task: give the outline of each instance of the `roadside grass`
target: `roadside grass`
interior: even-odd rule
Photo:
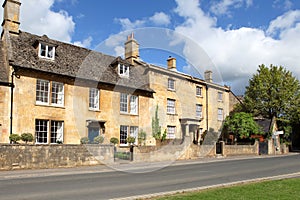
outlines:
[[[292,179],[286,179],[282,180],[268,181],[253,183],[245,184],[237,186],[227,187],[221,188],[211,189],[195,192],[178,194],[167,197],[154,198],[157,200],[171,200],[169,199],[176,200],[197,200],[201,199],[210,200],[232,200],[230,199],[239,200],[246,200],[250,199],[261,200],[292,200],[300,199],[300,178],[296,178]]]

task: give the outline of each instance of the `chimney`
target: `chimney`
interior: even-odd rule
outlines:
[[[206,70],[204,73],[204,75],[205,81],[210,83],[213,82],[212,75],[212,71],[210,70]]]
[[[20,0],[5,0],[2,6],[4,9],[4,13],[2,25],[2,31],[1,38],[3,35],[5,30],[6,31],[7,31],[13,35],[17,35],[19,34],[19,30],[20,20],[19,22],[20,8],[21,4]]]
[[[139,46],[138,42],[134,39],[134,33],[133,33],[127,37],[127,41],[125,43],[125,59],[132,64],[134,64],[134,60],[139,60]]]
[[[174,58],[170,56],[169,57],[167,60],[167,65],[169,70],[176,71],[176,58]]]

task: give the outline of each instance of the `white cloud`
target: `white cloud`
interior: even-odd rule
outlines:
[[[203,48],[211,59],[215,66],[214,74],[218,70],[224,82],[232,86],[234,90],[240,93],[244,90],[249,78],[256,72],[258,65],[263,64],[269,65],[272,64],[285,66],[288,70],[292,71],[294,75],[300,78],[300,62],[299,58],[300,44],[300,31],[299,10],[287,12],[270,23],[268,31],[257,28],[251,28],[245,27],[230,30],[217,27],[215,23],[215,19],[205,14],[196,0],[187,2],[183,0],[176,0],[177,4],[176,13],[185,19],[185,22],[175,28],[176,31],[192,39],[196,43],[192,45],[198,45]],[[199,59],[198,51],[192,51],[188,50],[191,43],[185,43],[184,54],[186,58],[198,67],[204,66],[207,68],[214,67]],[[274,38],[266,33],[272,33],[278,30],[280,31],[280,38]]]
[[[75,40],[74,45],[82,47],[89,48],[91,45],[91,43],[93,39],[90,35],[89,37],[85,39],[82,41],[76,41]]]
[[[287,30],[291,29],[293,27],[298,23],[300,22],[300,10],[296,10],[292,11],[289,11],[284,14],[283,15],[278,17],[270,23],[269,27],[267,30],[267,34],[273,36],[278,34],[279,35]]]
[[[170,16],[169,16],[166,14],[162,12],[158,12],[156,13],[151,17],[148,19],[151,21],[155,24],[158,25],[166,25],[170,24]]]
[[[62,10],[58,12],[51,11],[51,7],[54,5],[54,0],[32,0],[28,1],[22,1],[20,13],[20,29],[34,34],[41,35],[47,34],[49,38],[56,39],[62,41],[71,42],[71,37],[75,27],[72,16],[69,16],[67,12]],[[0,19],[2,22],[3,13],[3,9],[0,9]],[[1,6],[4,1],[5,0],[1,0]]]
[[[222,15],[227,14],[225,15],[229,14],[229,11],[230,7],[234,6],[237,7],[241,7],[241,4],[243,0],[221,0],[223,1],[214,2],[211,7],[210,9],[211,11],[212,12],[217,15]]]
[[[118,18],[114,20],[118,22],[121,24],[121,25],[124,31],[125,30],[129,30],[141,27],[146,23],[145,20],[137,20],[132,22],[130,19],[126,18]]]

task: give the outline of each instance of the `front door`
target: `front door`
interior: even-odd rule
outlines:
[[[92,143],[94,142],[94,138],[98,136],[99,136],[100,132],[100,127],[88,127],[88,134],[89,142]]]

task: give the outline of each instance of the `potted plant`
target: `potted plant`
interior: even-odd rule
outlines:
[[[128,138],[127,136],[126,142],[130,144],[131,145],[133,145],[135,142],[135,137],[129,136]]]
[[[21,138],[20,135],[16,134],[11,134],[9,137],[10,141],[14,144],[17,144],[17,140],[18,142]]]
[[[89,142],[89,138],[87,137],[83,137],[80,139],[80,143],[83,144],[88,144]]]
[[[25,142],[27,145],[28,142],[32,142],[34,139],[33,135],[30,133],[22,133],[21,136],[21,140]]]
[[[96,136],[94,139],[94,143],[98,144],[102,144],[104,140],[104,137],[99,135],[100,136]]]
[[[119,142],[118,138],[114,137],[113,136],[110,140],[110,143],[114,144],[114,146],[119,143]]]

